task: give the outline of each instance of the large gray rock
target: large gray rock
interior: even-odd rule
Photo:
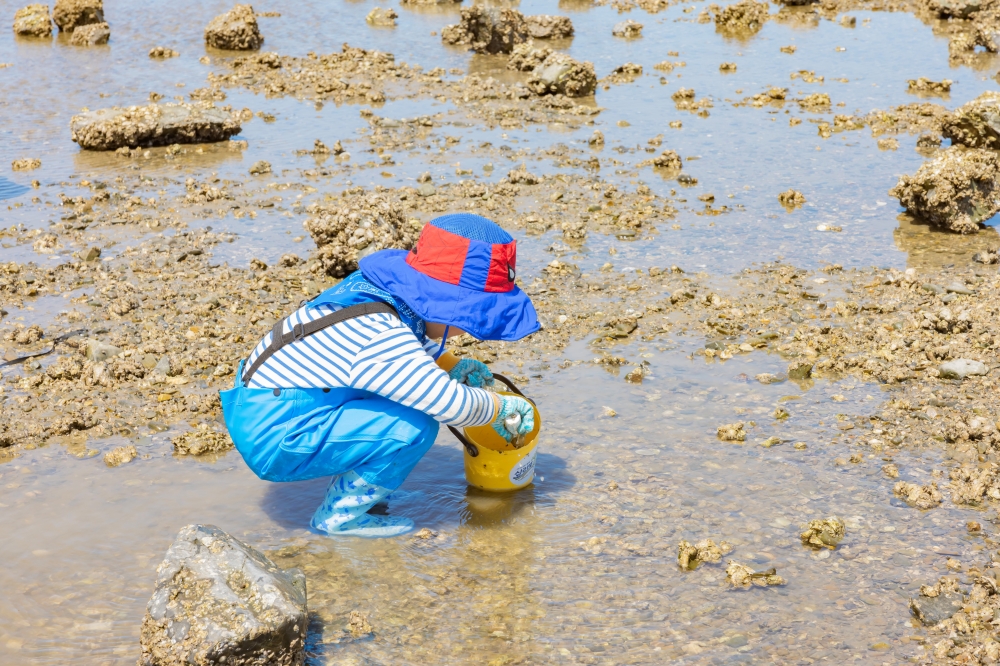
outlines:
[[[298,569],[282,570],[262,554],[214,526],[190,525],[181,529],[157,571],[157,582],[142,625],[140,666],[168,666],[222,664],[229,666],[297,666],[302,664],[307,622],[305,577]]]
[[[205,39],[207,44],[215,48],[227,50],[256,50],[260,48],[265,38],[261,35],[252,6],[236,4],[229,12],[215,17],[205,29]]]
[[[137,107],[102,109],[75,116],[71,119],[72,139],[83,148],[91,150],[113,150],[123,147],[143,147],[223,141],[240,132],[241,127],[233,116],[218,109],[184,103]]]
[[[909,604],[911,612],[924,625],[931,626],[951,617],[962,608],[963,598],[961,594],[940,594],[934,597],[919,596],[910,599]]]
[[[103,0],[57,0],[53,10],[53,20],[60,30],[64,32],[72,32],[78,27],[85,25],[101,23],[105,22],[103,10]]]

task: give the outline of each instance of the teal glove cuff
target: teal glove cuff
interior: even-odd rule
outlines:
[[[480,361],[469,358],[464,358],[457,363],[448,373],[450,378],[473,387],[481,388],[494,385],[494,379],[492,374],[488,367]]]
[[[534,409],[528,401],[518,396],[498,395],[500,402],[500,409],[492,424],[493,429],[502,437],[509,442],[519,436],[526,435],[534,429]]]

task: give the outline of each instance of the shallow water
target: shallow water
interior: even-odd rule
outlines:
[[[234,452],[214,462],[174,459],[168,433],[142,433],[139,461],[108,470],[99,457],[75,459],[90,446],[106,452],[124,439],[55,442],[0,467],[0,560],[0,664],[127,664],[136,659],[139,624],[163,553],[181,525],[213,523],[269,552],[281,565],[303,567],[310,584],[311,663],[663,663],[668,660],[708,663],[815,660],[898,663],[919,652],[905,602],[918,586],[944,573],[944,559],[983,549],[963,531],[969,513],[947,505],[925,514],[896,504],[878,458],[839,466],[833,461],[861,448],[835,428],[838,413],[867,416],[886,398],[880,387],[851,380],[807,386],[749,384],[738,377],[783,369],[780,359],[759,353],[712,365],[689,354],[702,340],[678,339],[615,351],[651,361],[654,375],[636,387],[592,364],[584,344],[523,369],[547,419],[535,485],[511,496],[487,496],[468,489],[462,477],[461,448],[444,434],[389,508],[441,533],[432,540],[342,541],[313,536],[303,528],[323,493],[323,481],[275,486],[255,479]],[[45,202],[87,180],[143,173],[177,189],[189,175],[251,180],[255,187],[297,179],[316,162],[293,151],[340,138],[355,157],[351,167],[319,180],[305,200],[355,184],[395,186],[429,170],[437,180],[457,181],[456,163],[486,182],[501,179],[514,162],[484,173],[486,158],[471,149],[485,141],[525,150],[533,171],[569,170],[531,152],[560,142],[587,158],[587,139],[596,127],[608,138],[601,157],[616,156],[623,168],[602,170],[602,177],[632,190],[641,181],[663,196],[676,189],[691,203],[647,240],[625,243],[595,234],[567,257],[588,271],[603,264],[613,246],[620,267],[679,264],[724,277],[753,262],[777,258],[806,268],[826,264],[934,267],[963,261],[996,238],[995,231],[961,239],[897,220],[899,209],[886,193],[899,175],[922,164],[912,136],[900,136],[899,151],[879,151],[868,129],[819,137],[813,120],[918,101],[905,92],[908,77],[953,78],[952,108],[995,86],[985,72],[947,67],[947,43],[909,14],[858,12],[854,30],[824,19],[811,29],[772,21],[750,40],[729,40],[693,20],[705,5],[680,5],[655,15],[537,1],[522,12],[570,14],[577,29],[568,52],[594,62],[600,77],[626,61],[642,64],[646,73],[635,82],[598,91],[595,125],[488,129],[451,104],[424,98],[394,99],[373,111],[391,119],[442,113],[437,133],[462,137],[445,155],[422,147],[398,156],[389,176],[362,164],[368,125],[355,105],[317,105],[229,89],[226,103],[276,115],[274,124],[255,118],[242,131],[250,146],[243,154],[210,148],[170,163],[157,151],[145,162],[81,152],[69,141],[68,118],[81,108],[144,103],[152,90],[172,98],[204,85],[202,27],[228,3],[106,1],[113,37],[109,47],[77,50],[58,39],[33,43],[0,31],[0,80],[0,165],[26,156],[41,158],[44,167],[0,180],[1,220],[40,229],[59,217]],[[458,9],[399,10],[399,28],[373,30],[363,22],[373,3],[273,2],[254,8],[283,14],[261,20],[266,49],[290,55],[337,50],[341,42],[393,52],[399,62],[500,74],[497,61],[443,47],[431,32],[457,20]],[[252,220],[231,215],[188,221],[239,234],[214,256],[235,265],[311,249],[310,241],[296,242],[305,213],[272,211]],[[682,574],[674,563],[679,540],[726,539],[737,547],[731,557],[762,570],[774,566],[789,582],[785,588],[728,591],[718,564]],[[700,182],[689,190],[633,165],[646,158],[645,142],[660,132]],[[776,108],[733,107],[731,103],[776,85],[790,88],[790,96],[827,91],[835,104],[830,113],[802,113],[793,101]],[[849,536],[837,552],[812,553],[799,543],[799,525],[832,514],[846,518]],[[518,236],[527,281],[551,260],[556,235]],[[715,101],[707,119],[675,109],[669,95],[683,85]],[[939,454],[914,447],[894,460],[925,484]],[[761,423],[743,446],[716,441],[716,425],[749,418]],[[11,311],[11,317],[46,324],[59,312],[61,296]],[[368,614],[375,638],[353,642],[343,630],[352,609]],[[65,257],[36,255],[29,245],[1,246],[0,261],[59,262]],[[611,37],[611,25],[626,17],[645,23],[644,38],[627,43]],[[709,191],[735,211],[715,217],[697,215],[696,195]],[[775,195],[791,186],[805,193],[809,204],[793,214],[783,211]],[[102,236],[133,244],[153,231],[101,229]],[[159,63],[145,56],[154,45],[174,47],[182,56]],[[805,84],[788,76],[802,68],[827,77],[824,84]],[[271,161],[273,176],[246,179],[250,163]],[[661,81],[653,65],[665,59],[686,61]],[[11,188],[38,179],[40,204]],[[781,403],[793,416],[778,426],[768,416]],[[790,441],[773,449],[758,446],[771,433]],[[820,222],[843,226],[840,235],[814,231]],[[734,75],[717,71],[724,60],[739,64]],[[10,17],[18,4],[3,0],[0,15]],[[794,56],[778,51],[786,43],[799,46]]]

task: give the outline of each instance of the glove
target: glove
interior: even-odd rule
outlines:
[[[485,386],[493,386],[495,382],[492,374],[488,367],[483,363],[477,360],[469,358],[466,358],[459,361],[448,373],[450,378],[460,383],[464,383],[472,387],[482,388]]]
[[[531,432],[534,428],[534,407],[526,400],[518,396],[502,395],[496,395],[500,402],[500,408],[492,424],[494,430],[507,441],[514,441]]]

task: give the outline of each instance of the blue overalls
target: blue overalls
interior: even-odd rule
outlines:
[[[272,481],[300,481],[319,477],[343,475],[352,471],[367,484],[391,491],[397,489],[437,438],[438,422],[426,414],[366,391],[347,388],[310,389],[277,389],[247,388],[242,385],[243,365],[241,361],[234,388],[220,392],[225,422],[235,446],[253,472],[262,479]],[[347,306],[361,302],[382,300],[371,294],[340,290],[335,286],[317,297],[310,305],[331,304]]]

